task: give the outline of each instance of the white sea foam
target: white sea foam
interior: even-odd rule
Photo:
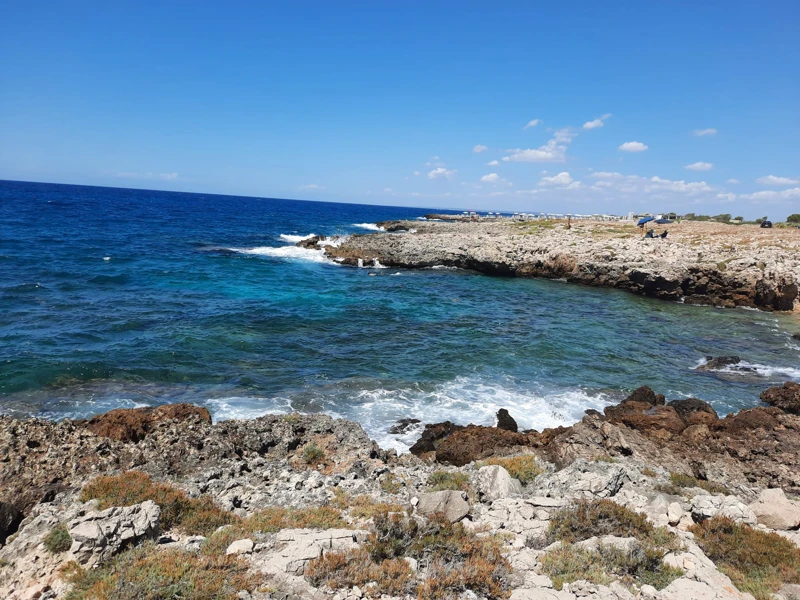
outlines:
[[[267,256],[277,258],[293,260],[300,260],[321,263],[337,264],[328,260],[321,250],[310,249],[293,246],[283,246],[279,247],[261,246],[263,247],[245,248],[227,248],[226,250],[243,254],[252,255]]]
[[[296,243],[315,237],[314,233],[309,234],[305,235],[280,234],[279,237],[280,239],[291,243]]]
[[[212,415],[214,422],[237,419],[245,420],[254,419],[267,414],[284,414],[293,411],[290,402],[284,398],[264,398],[242,397],[235,397],[215,398],[206,400],[205,404]]]
[[[325,246],[338,247],[345,241],[350,237],[348,236],[333,236],[320,241],[316,244],[321,247]]]
[[[454,266],[440,265],[434,265],[429,269],[436,270],[458,270],[458,267]]]
[[[385,229],[373,223],[356,223],[351,226],[374,231],[385,231]]]
[[[106,256],[108,257],[103,257],[103,260],[106,261],[110,261],[111,259],[111,257],[110,257]]]
[[[710,372],[729,375],[747,375],[749,374],[763,377],[767,379],[782,378],[787,377],[791,379],[800,380],[800,369],[790,367],[786,367],[766,365],[741,361],[735,364],[729,365],[716,369],[711,369]],[[708,363],[706,358],[700,358],[693,369],[698,368]]]

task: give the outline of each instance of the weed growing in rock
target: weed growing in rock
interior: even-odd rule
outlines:
[[[113,506],[128,506],[150,500],[158,504],[161,509],[160,521],[162,529],[167,530],[176,527],[191,535],[207,535],[220,526],[236,522],[238,517],[216,506],[209,497],[189,498],[186,493],[167,484],[153,482],[147,474],[136,471],[127,471],[115,476],[100,476],[93,480],[82,489],[80,496],[82,502],[97,498],[100,511]]]
[[[500,541],[490,537],[479,537],[459,524],[452,524],[445,520],[433,519],[424,523],[398,515],[376,515],[373,520],[373,531],[361,549],[330,554],[310,562],[306,575],[315,586],[326,585],[334,589],[357,585],[361,586],[373,581],[378,584],[373,593],[398,595],[411,591],[410,571],[404,557],[413,558],[428,566],[423,578],[414,591],[420,600],[441,600],[452,598],[466,590],[494,599],[506,598],[509,594],[506,578],[511,572],[510,566],[502,555]]]
[[[766,533],[724,517],[714,517],[689,528],[695,535],[698,544],[710,559],[715,562],[720,570],[730,577],[733,583],[742,591],[751,593],[757,600],[767,600],[786,583],[800,583],[800,549],[788,540],[775,533]]]
[[[657,473],[653,470],[648,467],[644,468],[641,472],[644,476],[651,478],[657,477]]]
[[[43,542],[47,550],[53,554],[64,552],[70,549],[72,543],[72,539],[65,525],[63,524],[58,524],[48,533]]]
[[[427,485],[433,491],[452,490],[461,491],[469,491],[470,487],[469,478],[467,474],[456,471],[435,471],[428,476]]]
[[[306,446],[303,452],[303,460],[310,465],[317,465],[325,460],[325,452],[312,442]]]
[[[729,495],[731,492],[723,485],[714,482],[698,479],[692,476],[674,472],[670,474],[670,484],[679,488],[685,488],[698,487],[707,491],[712,494],[720,494]],[[683,492],[679,492],[677,495]]]
[[[247,562],[233,556],[208,556],[177,550],[160,550],[153,544],[144,544],[121,554],[108,563],[97,569],[85,570],[75,563],[61,571],[73,585],[64,600],[171,600],[177,598],[184,600],[236,600],[239,590],[256,591],[262,583],[262,576],[247,572]]]
[[[397,494],[403,486],[403,484],[394,474],[390,472],[383,476],[380,481],[380,486],[383,491],[389,494]]]
[[[479,467],[490,465],[498,465],[504,468],[513,478],[517,479],[525,485],[533,481],[543,471],[537,463],[534,455],[530,454],[525,454],[517,456],[500,458],[491,458],[479,463]]]
[[[372,497],[367,495],[351,496],[338,488],[334,489],[334,497],[331,502],[332,505],[342,510],[346,510],[351,517],[358,519],[368,519],[380,514],[385,514],[404,511],[404,507],[399,504],[382,502],[378,502]]]

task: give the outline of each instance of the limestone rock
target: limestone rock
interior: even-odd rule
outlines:
[[[760,397],[765,403],[779,408],[787,412],[795,414],[800,414],[800,384],[793,382],[787,382],[782,386],[772,387],[761,393]]]
[[[196,418],[211,425],[211,417],[209,412],[206,408],[184,403],[179,404],[169,404],[156,407],[149,407],[130,409],[116,409],[93,417],[87,421],[77,421],[77,425],[84,427],[97,435],[124,442],[137,442],[143,439],[161,422],[168,420],[174,420],[183,421],[190,418]]]
[[[570,465],[559,471],[541,474],[528,487],[532,496],[542,496],[554,498],[609,498],[617,494],[625,482],[630,481],[632,474],[630,468],[614,463],[588,461],[584,459],[577,459]]]
[[[788,499],[781,488],[764,489],[756,501],[749,505],[755,514],[758,522],[771,529],[786,530],[794,529],[800,526],[800,502]]]
[[[255,566],[266,573],[274,575],[302,575],[308,562],[313,559],[318,557],[329,551],[342,551],[357,548],[360,542],[367,538],[368,532],[358,530],[338,529],[319,531],[306,529],[283,529],[276,534],[275,548],[258,559]]]
[[[226,555],[251,554],[254,548],[254,542],[250,539],[246,538],[244,539],[236,540],[229,545],[226,550]]]
[[[518,495],[522,493],[522,485],[520,481],[511,477],[507,470],[501,466],[497,465],[490,465],[479,468],[477,479],[477,489],[480,495],[481,500],[491,502],[498,499]]]
[[[448,520],[453,523],[461,520],[468,514],[470,509],[466,493],[458,491],[446,490],[430,493],[424,493],[419,495],[419,501],[415,509],[422,515],[429,516],[440,513]]]
[[[22,513],[13,505],[9,503],[0,501],[0,545],[4,544],[8,536],[16,532],[19,525],[23,518]]]
[[[68,530],[73,542],[70,550],[81,564],[94,564],[103,561],[127,547],[148,539],[157,539],[159,531],[160,507],[150,500],[127,507],[114,507],[98,512],[92,511],[69,522]]]

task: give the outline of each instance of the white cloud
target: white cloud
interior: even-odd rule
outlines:
[[[713,128],[708,128],[704,129],[693,130],[693,135],[699,137],[716,135],[718,133],[717,129]]]
[[[683,167],[686,169],[694,171],[708,171],[713,168],[713,164],[706,162],[696,162]]]
[[[458,171],[454,169],[449,170],[444,167],[439,167],[432,170],[427,174],[428,178],[433,180],[438,179],[450,179]]]
[[[649,195],[654,195],[661,199],[665,193],[679,194],[693,196],[705,193],[718,191],[704,181],[696,182],[687,182],[683,180],[670,180],[655,176],[650,178],[637,176],[628,176],[613,172],[597,172],[590,176],[598,180],[591,186],[593,190],[606,192],[611,191],[622,194]]]
[[[763,185],[786,186],[800,184],[800,180],[784,177],[780,177],[772,175],[767,176],[761,177],[756,180],[758,184],[759,183]]]
[[[745,194],[738,196],[740,198],[759,201],[762,200],[781,200],[800,199],[800,187],[796,187],[780,191],[771,190],[761,191],[750,194]]]
[[[541,121],[540,119],[533,119],[528,122],[523,128],[523,130],[525,130],[532,127],[535,127],[542,122]]]
[[[736,194],[732,193],[719,193],[715,196],[721,200],[731,202],[735,200],[737,196]]]
[[[500,163],[496,160],[493,160],[485,164],[488,166],[498,166],[499,164]]]
[[[732,184],[740,184],[741,182],[740,180],[733,178],[727,180],[727,183]]]
[[[609,112],[600,117],[588,122],[584,123],[583,128],[589,130],[597,128],[600,128],[604,126],[604,121],[612,116]]]
[[[645,144],[637,141],[631,141],[621,144],[618,148],[619,150],[629,152],[641,152],[646,150],[650,147]]]
[[[414,176],[420,176],[421,174],[421,172],[417,170],[416,169],[413,173]]]
[[[481,177],[480,181],[486,183],[497,183],[501,180],[500,179],[499,175],[496,173],[491,173]]]
[[[566,186],[573,183],[574,181],[569,172],[564,171],[559,173],[556,175],[542,178],[539,183],[539,186]]]
[[[549,140],[546,144],[536,149],[513,149],[507,151],[511,154],[502,158],[503,161],[510,162],[565,162],[567,147],[577,135],[568,129],[562,129],[555,132],[553,138]]]
[[[317,190],[321,190],[325,189],[325,186],[320,185],[313,183],[309,184],[307,184],[299,186],[299,189],[305,191]]]
[[[169,181],[176,180],[180,177],[177,172],[165,173],[141,172],[113,171],[113,176],[118,178],[129,179],[141,179],[154,180]]]
[[[478,153],[484,152],[484,151],[488,150],[488,147],[480,144],[473,147],[473,152]]]
[[[599,171],[601,172],[594,172],[591,176],[595,178],[606,179],[616,179],[624,177],[623,175],[617,172],[605,172]]]

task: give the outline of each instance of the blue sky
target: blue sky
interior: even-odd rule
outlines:
[[[0,31],[0,178],[400,205],[589,213],[670,210],[780,217],[800,209],[800,5],[796,2],[509,2],[299,2],[283,3],[22,2],[4,1]]]

